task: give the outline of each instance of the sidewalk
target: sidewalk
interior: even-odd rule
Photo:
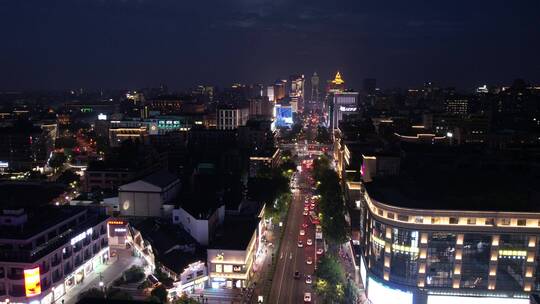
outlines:
[[[365,295],[365,288],[364,283],[361,278],[358,269],[356,269],[353,263],[353,258],[354,258],[352,249],[349,242],[345,244],[340,246],[339,255],[339,259],[344,270],[347,275],[349,275],[352,280],[354,280],[355,284],[360,290],[360,303],[365,303],[367,299]]]
[[[117,258],[111,258],[116,260],[110,260],[108,264],[104,265],[100,265],[89,275],[85,278],[82,284],[74,287],[67,292],[62,299],[64,304],[75,304],[79,299],[79,295],[83,292],[91,288],[99,288],[100,279],[105,283],[105,287],[109,286],[113,281],[122,275],[122,273],[133,265],[142,265],[142,259],[135,257],[131,255],[131,250],[117,250]]]
[[[254,287],[250,297],[246,299],[248,303],[257,303],[258,297],[259,295],[265,297],[267,292],[265,292],[271,288],[271,280],[269,280],[269,276],[274,274],[271,272],[273,264],[272,258],[272,254],[275,252],[277,244],[275,244],[276,238],[274,234],[274,230],[266,230],[266,242],[263,246],[263,252],[256,262],[259,268],[252,279]],[[279,227],[274,227],[274,229],[279,229]],[[268,246],[271,242],[272,246]]]

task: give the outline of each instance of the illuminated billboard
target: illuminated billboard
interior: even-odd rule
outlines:
[[[24,272],[25,291],[26,297],[30,297],[38,295],[41,293],[40,275],[40,271],[39,267],[35,267],[37,268],[29,269],[25,269]]]
[[[275,106],[276,116],[276,126],[279,127],[290,127],[293,123],[292,111],[292,107],[290,106],[277,105]]]
[[[429,295],[428,298],[427,304],[453,304],[457,303],[462,304],[526,304],[530,303],[528,299],[506,298],[482,297],[473,297],[453,296]]]
[[[369,277],[368,284],[368,299],[374,304],[397,304],[395,303],[404,304],[413,304],[413,295],[411,292],[407,292],[396,289],[391,288],[380,283],[376,281]]]

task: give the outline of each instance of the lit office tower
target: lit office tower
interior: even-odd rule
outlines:
[[[289,77],[290,83],[290,89],[289,93],[290,101],[291,105],[295,105],[297,112],[302,112],[303,108],[304,100],[304,90],[305,80],[304,75],[293,75]]]
[[[275,82],[274,87],[274,97],[276,102],[286,97],[286,95],[287,89],[286,91],[287,80],[279,80]]]
[[[464,98],[450,98],[446,100],[446,112],[453,115],[466,115],[468,112],[468,99]]]
[[[315,71],[313,75],[311,78],[311,101],[315,101],[315,102],[319,100],[319,77]]]
[[[332,131],[338,128],[341,121],[346,116],[357,112],[358,106],[358,92],[342,92],[340,93],[334,93],[332,103],[330,108],[331,114],[330,126]]]
[[[267,94],[266,96],[268,97],[269,101],[274,102],[275,102],[274,90],[274,86],[268,86],[267,89]]]

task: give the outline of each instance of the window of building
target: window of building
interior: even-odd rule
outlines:
[[[450,217],[449,220],[449,224],[458,224],[459,222],[459,218],[455,217]]]
[[[517,225],[520,226],[526,226],[526,219],[518,219],[517,221]]]
[[[467,220],[467,224],[470,225],[476,225],[476,218],[468,218]]]
[[[424,218],[422,217],[417,217],[419,216],[415,217],[415,223],[423,224],[422,223],[424,222]]]
[[[216,267],[216,272],[220,273],[223,272],[223,266],[221,264],[217,264],[215,265]]]
[[[489,272],[489,267],[491,251],[491,236],[487,234],[471,233],[464,234],[461,274],[461,278],[460,287],[464,288],[487,289],[488,276]]]
[[[394,213],[389,213],[391,212],[387,213],[387,217],[390,219],[394,219],[395,217]]]
[[[439,224],[440,222],[440,218],[438,217],[432,217],[431,219],[431,223],[434,224]]]
[[[225,273],[229,273],[233,272],[233,266],[231,265],[224,265],[224,269],[223,267]]]
[[[507,218],[504,218],[500,220],[500,224],[503,225],[510,225],[511,220]]]
[[[378,215],[383,216],[383,209],[380,209],[379,207],[378,211]]]
[[[400,221],[408,222],[409,218],[409,216],[405,215],[399,215],[398,213],[397,219]]]
[[[432,232],[429,236],[426,264],[427,264],[426,271],[426,284],[435,287],[452,287],[452,272],[454,265],[454,256],[456,240],[456,235],[452,233]]]
[[[495,223],[494,219],[492,218],[487,218],[485,221],[485,225],[494,225]]]

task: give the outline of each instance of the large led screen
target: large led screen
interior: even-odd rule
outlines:
[[[40,271],[39,267],[35,267],[37,268],[29,269],[25,269],[24,271],[24,275],[25,287],[26,297],[30,297],[38,295],[41,293],[40,276]]]
[[[289,127],[293,124],[292,109],[290,106],[276,106],[276,126],[279,127]]]
[[[427,304],[453,304],[457,303],[462,304],[528,304],[530,303],[528,299],[503,298],[481,297],[473,297],[451,296],[429,295],[428,298]]]
[[[413,304],[413,294],[410,292],[406,292],[388,287],[376,281],[369,277],[368,284],[368,293],[367,298],[374,304],[397,304],[395,303],[404,304]]]

